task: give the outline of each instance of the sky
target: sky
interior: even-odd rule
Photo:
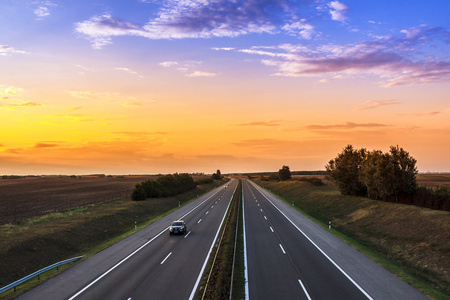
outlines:
[[[0,174],[16,175],[41,174],[148,174],[186,172],[222,173],[276,171],[286,164],[292,170],[320,170],[349,144],[355,147],[388,152],[391,145],[402,147],[416,159],[419,172],[444,172],[450,170],[450,0],[339,0],[102,0],[0,0]]]

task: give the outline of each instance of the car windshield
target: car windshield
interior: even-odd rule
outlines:
[[[173,221],[172,226],[181,226],[184,224],[181,222],[174,222]]]

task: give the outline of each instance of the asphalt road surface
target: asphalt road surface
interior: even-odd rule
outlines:
[[[428,299],[427,297],[354,249],[271,194],[248,180],[244,180],[243,187],[246,258],[247,282],[246,291],[248,299],[407,299]]]
[[[243,183],[246,286],[246,299],[429,299],[415,289],[366,257],[273,195],[245,179]],[[148,299],[191,299],[199,286],[200,279],[237,185],[239,180],[233,179],[227,188],[221,187],[180,208],[176,211],[51,279],[18,298],[22,299],[118,299],[125,300]],[[189,234],[177,236],[169,236],[168,227],[172,221],[180,218],[185,219]]]
[[[203,196],[153,224],[77,265],[56,277],[49,280],[18,299],[119,299],[123,300],[150,299],[191,299],[197,288],[208,257],[239,180],[232,180],[228,188],[222,187]],[[189,232],[185,235],[169,235],[168,228],[172,221],[181,218],[185,221]]]

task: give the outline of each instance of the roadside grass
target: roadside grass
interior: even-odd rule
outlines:
[[[332,232],[382,266],[386,268],[433,299],[449,299],[450,295],[450,255],[449,251],[450,243],[450,212],[432,210],[414,206],[383,202],[360,197],[347,196],[343,195],[330,183],[324,186],[314,186],[306,182],[291,181],[281,182],[269,182],[256,179],[255,182],[269,190],[290,205],[294,204],[295,208],[322,226],[326,228],[331,220]]]
[[[104,203],[91,205],[18,222],[17,224],[6,224],[0,227],[0,283],[2,287],[38,270],[59,261],[76,256],[85,255],[85,259],[106,248],[120,240],[136,232],[134,226],[136,221],[139,229],[152,223],[178,208],[179,203],[185,205],[199,196],[225,183],[225,179],[210,184],[200,185],[194,190],[172,197],[151,199],[136,202],[126,198]],[[52,270],[41,276],[41,281],[33,280],[19,286],[16,293],[12,290],[1,294],[2,299],[13,299],[46,279],[60,273],[69,266],[62,266],[59,271]]]

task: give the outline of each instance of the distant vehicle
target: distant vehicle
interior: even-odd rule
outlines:
[[[169,228],[169,231],[170,235],[177,234],[186,234],[187,232],[187,227],[186,223],[182,220],[177,220],[173,222]]]

